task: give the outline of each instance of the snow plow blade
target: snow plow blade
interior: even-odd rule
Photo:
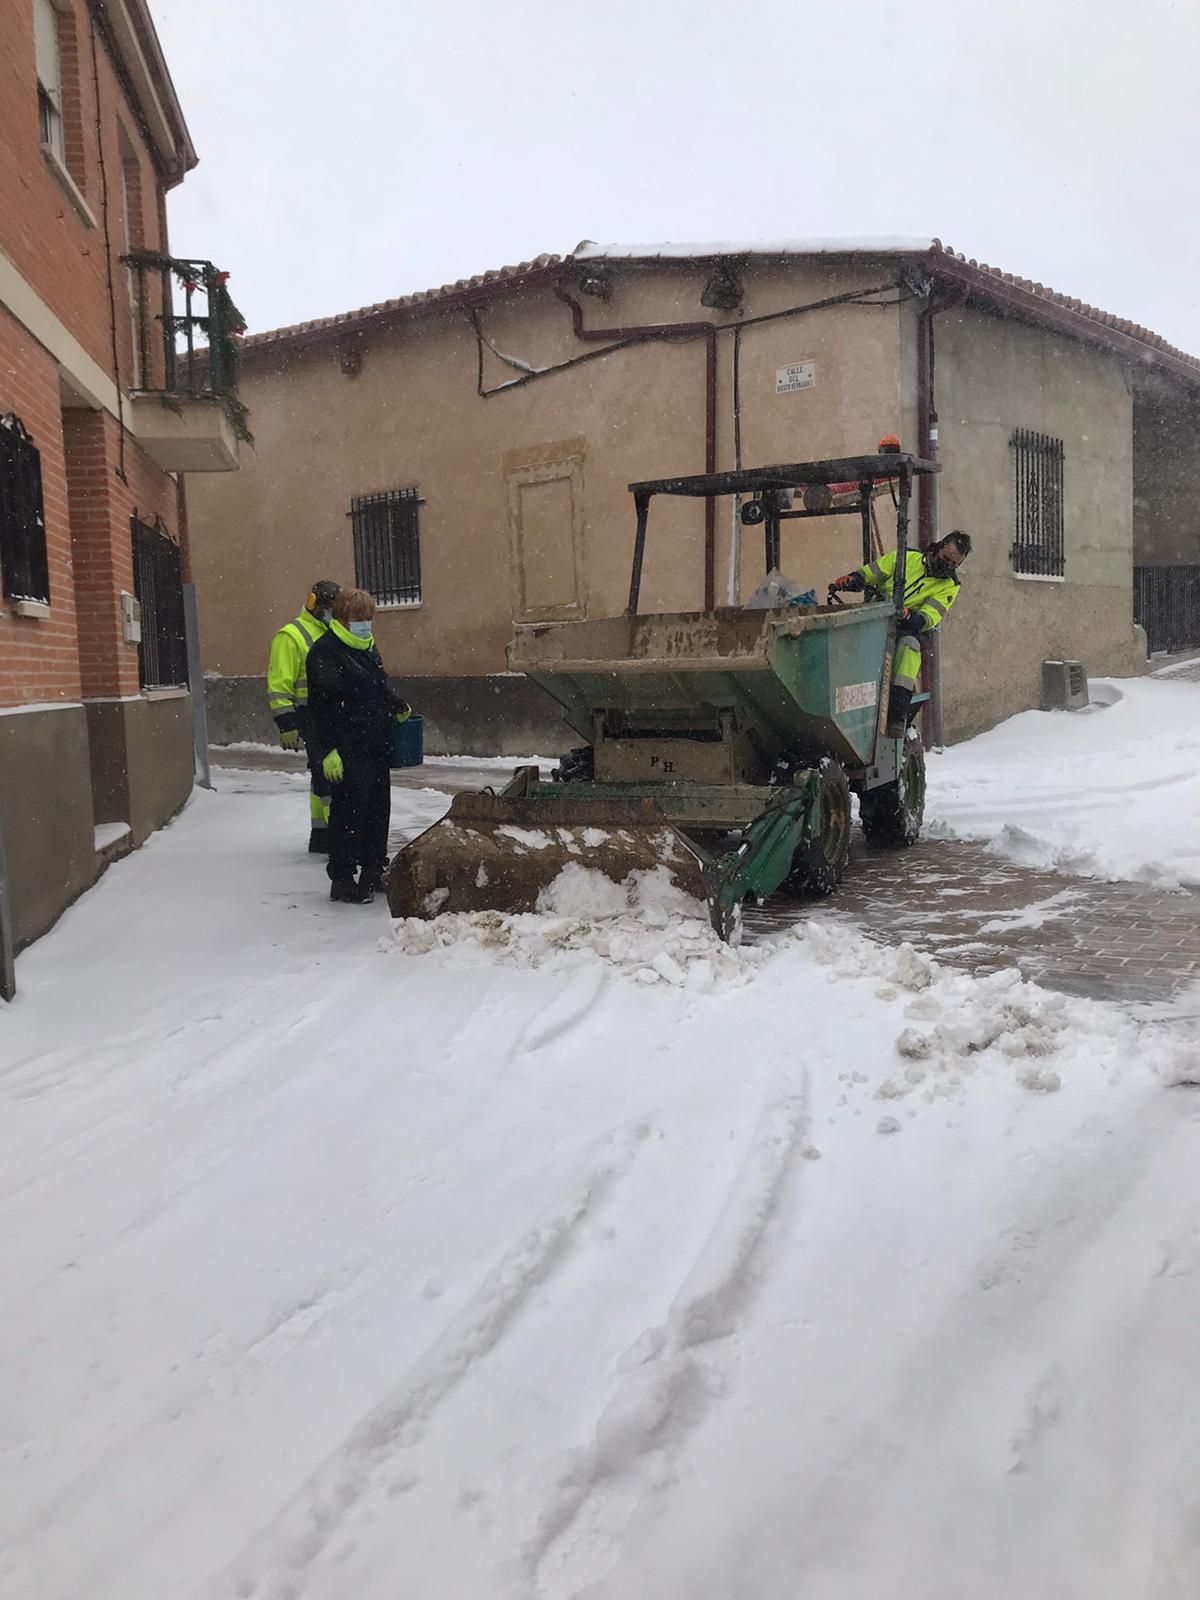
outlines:
[[[549,797],[502,796],[488,791],[456,794],[446,816],[399,850],[385,880],[391,916],[429,918],[448,912],[528,912],[536,909],[539,896],[571,862],[599,871],[618,884],[635,871],[666,867],[678,888],[703,902],[708,898],[702,857],[688,839],[666,819],[652,799],[579,795],[568,789]]]

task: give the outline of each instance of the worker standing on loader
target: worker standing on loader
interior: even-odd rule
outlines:
[[[329,630],[310,652],[308,668],[310,680],[310,752],[333,787],[330,815],[328,876],[331,882],[330,899],[357,904],[369,904],[382,887],[387,851],[390,811],[390,768],[393,726],[411,716],[411,708],[392,690],[373,638],[374,599],[361,589],[342,589],[335,598]]]
[[[956,529],[926,551],[909,550],[906,555],[904,610],[898,626],[885,734],[890,738],[902,738],[907,729],[909,709],[921,663],[920,636],[934,632],[956,600],[960,583],[956,570],[972,549],[970,535]],[[870,588],[890,600],[897,554],[892,550],[839,579],[831,586],[834,591],[860,592]]]
[[[302,613],[277,631],[271,642],[267,676],[268,705],[279,730],[281,747],[292,752],[300,749],[302,742],[307,748],[310,783],[310,853],[321,854],[327,852],[330,786],[309,743],[307,660],[312,645],[327,632],[339,585],[331,580],[319,580],[309,592]]]

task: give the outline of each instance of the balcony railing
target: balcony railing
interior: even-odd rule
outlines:
[[[217,400],[223,404],[238,437],[250,443],[247,408],[240,401],[237,388],[238,337],[246,326],[226,288],[228,274],[217,270],[212,262],[169,257],[155,252],[136,251],[122,258],[130,273],[135,366],[133,389],[178,400]],[[174,309],[182,295],[182,311]]]

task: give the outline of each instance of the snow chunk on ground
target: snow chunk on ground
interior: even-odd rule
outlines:
[[[537,913],[476,912],[441,915],[430,921],[410,917],[394,922],[394,946],[404,954],[417,955],[440,949],[459,959],[500,958],[525,967],[570,967],[597,957],[642,983],[706,989],[744,981],[748,970],[767,958],[767,950],[738,951],[720,941],[709,923],[705,906],[679,889],[665,866],[633,872],[619,885],[600,872],[571,861],[540,894]]]
[[[1093,704],[1086,713],[1028,711],[929,760],[926,836],[987,840],[995,853],[1022,865],[1105,879],[1147,882],[1167,887],[1200,886],[1200,683],[1155,678],[1090,681]],[[1030,910],[1044,917],[1071,913],[1068,903],[1048,901]]]

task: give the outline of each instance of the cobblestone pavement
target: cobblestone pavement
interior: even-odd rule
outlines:
[[[974,843],[925,841],[908,851],[870,851],[858,835],[840,893],[828,900],[803,904],[776,899],[746,913],[746,933],[751,939],[804,916],[845,918],[887,942],[908,942],[950,964],[984,974],[1015,965],[1028,978],[1069,993],[1125,1003],[1168,1000],[1200,979],[1200,894],[1129,883],[1109,883],[1035,871],[1006,862]]]
[[[948,963],[984,974],[1015,965],[1027,977],[1064,992],[1123,1003],[1166,1001],[1200,980],[1200,894],[1126,883],[1108,883],[1035,871],[1006,862],[977,843],[924,841],[909,851],[871,851],[856,830],[851,862],[838,895],[815,903],[776,897],[766,905],[746,910],[746,936],[751,940],[808,917],[834,917],[852,921],[872,936],[893,944],[906,941]],[[502,776],[495,767],[431,764],[392,773],[394,787],[443,789],[447,793],[497,783]],[[302,760],[277,751],[232,752],[213,750],[213,761],[225,767],[303,771]],[[1200,657],[1193,668],[1200,679]]]

